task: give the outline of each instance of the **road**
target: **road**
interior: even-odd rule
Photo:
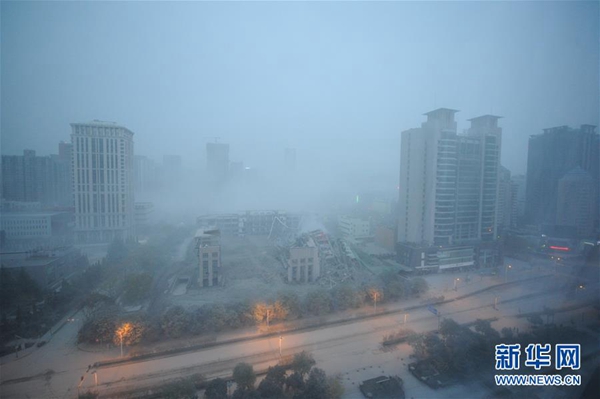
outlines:
[[[404,316],[394,314],[355,322],[350,325],[339,325],[306,332],[286,334],[283,339],[283,356],[303,350],[312,352],[318,364],[330,374],[342,374],[348,394],[356,393],[358,383],[371,375],[388,374],[402,374],[409,351],[408,347],[402,346],[395,352],[385,352],[380,349],[380,343],[384,335],[395,331],[403,324]],[[253,340],[170,357],[109,367],[103,367],[97,370],[99,390],[106,393],[154,385],[161,381],[202,372],[206,377],[227,376],[239,361],[251,362],[258,370],[276,363],[279,359],[279,338],[261,338]],[[84,390],[95,385],[94,376],[86,372],[87,366],[99,360],[107,359],[116,354],[116,349],[111,353],[83,353],[77,350],[74,342],[80,321],[79,314],[76,321],[65,326],[53,339],[53,344],[40,348],[30,356],[3,365],[2,374],[1,396],[18,398],[33,397],[66,398],[76,396],[80,377],[85,376],[80,387]],[[523,318],[516,318],[519,311],[538,311],[544,306],[561,305],[563,299],[548,294],[548,284],[541,282],[517,285],[485,291],[475,296],[437,306],[443,317],[451,317],[461,324],[480,318],[499,317],[497,329],[506,324],[514,327],[527,328],[527,321]],[[436,329],[438,318],[425,309],[419,309],[408,315],[407,327],[417,331],[424,331]],[[499,297],[499,311],[493,310],[495,297]],[[363,369],[349,365],[363,365]]]

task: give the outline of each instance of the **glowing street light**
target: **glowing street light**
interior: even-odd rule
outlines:
[[[117,329],[116,333],[119,337],[120,341],[120,345],[121,357],[123,357],[123,337],[128,335],[131,333],[132,327],[131,323],[124,323],[121,327]]]
[[[455,278],[454,281],[454,290],[457,291],[457,282],[460,281],[460,278]]]
[[[279,354],[281,359],[282,353],[282,342],[283,338],[280,332],[279,341]]]
[[[507,278],[508,270],[512,268],[512,264],[511,266],[510,264],[506,266],[505,271],[505,282],[507,282]]]

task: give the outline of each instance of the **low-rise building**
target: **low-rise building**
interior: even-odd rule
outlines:
[[[60,288],[63,280],[67,280],[76,273],[84,270],[88,265],[88,260],[80,251],[70,247],[65,247],[48,250],[41,250],[28,252],[12,253],[8,253],[2,254],[1,261],[1,268],[12,274],[20,273],[22,269],[44,290],[56,290]]]
[[[280,225],[284,225],[292,230],[297,230],[301,216],[283,211],[268,210],[266,211],[248,211],[229,214],[211,215],[205,215],[197,218],[197,222],[198,226],[203,227],[213,226],[219,229],[224,236],[264,235],[270,235],[274,227]]]
[[[220,244],[221,234],[219,229],[214,228],[207,228],[199,229],[195,236],[197,253],[199,265],[199,272],[198,283],[200,287],[208,287],[218,285],[221,281],[221,242]]]
[[[371,236],[370,222],[361,218],[353,217],[343,215],[338,217],[338,226],[344,237],[353,241],[359,241],[367,239]]]
[[[287,273],[287,281],[290,283],[295,282],[297,283],[312,282],[316,281],[320,276],[320,271],[319,252],[317,246],[311,237],[300,237],[293,247],[289,248],[289,252],[287,258],[283,260]]]
[[[438,272],[456,269],[463,269],[475,267],[495,267],[502,263],[503,257],[500,244],[497,242],[481,242],[470,245],[436,246],[421,245],[409,243],[398,243],[397,248],[397,261],[402,265],[410,268],[416,272]]]
[[[149,224],[151,216],[154,210],[154,204],[151,202],[136,202],[134,205],[134,210],[135,214],[134,215],[135,223],[137,226]]]
[[[71,243],[73,239],[73,212],[40,212],[2,212],[2,216],[0,219],[0,230],[4,232],[4,237],[6,241],[6,245],[14,249],[21,248],[31,248],[36,246],[59,245],[67,245]]]

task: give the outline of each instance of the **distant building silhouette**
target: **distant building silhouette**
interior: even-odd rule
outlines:
[[[511,173],[507,168],[500,166],[498,189],[497,216],[498,225],[500,229],[509,229],[513,224],[512,220],[514,216],[513,213],[513,197],[512,188]]]
[[[2,155],[2,198],[8,201],[31,202],[40,202],[45,208],[62,207],[72,207],[71,164],[70,145],[62,142],[59,145],[59,155],[37,156],[34,150],[24,150],[23,155]]]
[[[577,167],[568,172],[558,181],[557,196],[557,207],[556,224],[559,226],[572,226],[576,228],[577,236],[583,238],[588,238],[592,237],[598,221],[598,196],[597,185],[591,175],[580,167]]]
[[[599,172],[600,142],[595,126],[583,125],[578,129],[565,126],[544,129],[543,134],[531,136],[529,142],[527,168],[526,209],[525,215],[527,223],[537,225],[552,225],[556,223],[557,217],[558,182],[565,174],[575,168],[579,167],[590,174],[594,185],[598,186]]]
[[[80,242],[109,242],[116,238],[123,239],[134,235],[134,209],[133,132],[113,122],[94,121],[89,123],[72,123],[73,165],[73,180],[74,188],[76,239]]]
[[[229,172],[229,145],[221,143],[207,143],[206,147],[207,155],[207,169],[209,180],[212,184],[220,185],[225,183],[227,180]]]

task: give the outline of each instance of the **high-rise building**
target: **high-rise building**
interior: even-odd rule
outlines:
[[[580,167],[577,167],[568,172],[558,181],[557,194],[557,213],[556,224],[561,227],[566,226],[572,226],[576,231],[577,236],[583,238],[591,238],[597,226],[598,220],[598,207],[597,203],[598,199],[597,187],[591,175]]]
[[[511,198],[512,216],[511,221],[512,227],[516,227],[521,224],[522,221],[525,214],[526,194],[526,177],[523,175],[516,175],[511,177]]]
[[[109,242],[115,239],[124,239],[134,234],[134,196],[133,173],[133,132],[113,122],[95,121],[88,123],[72,123],[73,165],[73,179],[75,210],[75,229],[76,239],[80,242]]]
[[[501,129],[497,123],[499,116],[487,115],[471,119],[471,125],[466,135],[458,135],[454,115],[456,110],[442,108],[426,113],[427,120],[419,127],[402,132],[399,201],[399,216],[397,238],[399,245],[399,261],[411,263],[418,258],[417,266],[426,269],[440,269],[473,266],[480,242],[495,242],[497,232],[496,211],[498,191],[498,176],[501,140]],[[491,253],[482,257],[494,263],[498,257]],[[492,246],[487,245],[485,251],[492,251]]]
[[[136,197],[144,197],[158,188],[158,167],[154,161],[145,156],[139,155],[134,155],[134,188]]]
[[[207,170],[210,182],[214,184],[221,184],[225,183],[228,177],[229,169],[229,145],[221,143],[207,143],[206,147],[207,155]]]
[[[504,229],[508,229],[512,226],[513,210],[513,197],[512,188],[511,173],[507,168],[500,166],[497,207],[497,219],[499,228]]]
[[[40,202],[45,208],[62,207],[72,207],[71,174],[71,157],[68,145],[62,142],[59,145],[59,155],[37,156],[35,150],[24,150],[23,155],[2,155],[2,198],[8,201],[31,202]]]
[[[526,204],[526,211],[525,215],[527,223],[538,225],[552,225],[556,223],[558,182],[566,173],[577,167],[587,171],[593,179],[594,185],[598,186],[599,172],[600,142],[596,127],[591,125],[582,125],[578,129],[565,126],[544,129],[543,134],[531,136],[529,140],[527,171]]]

